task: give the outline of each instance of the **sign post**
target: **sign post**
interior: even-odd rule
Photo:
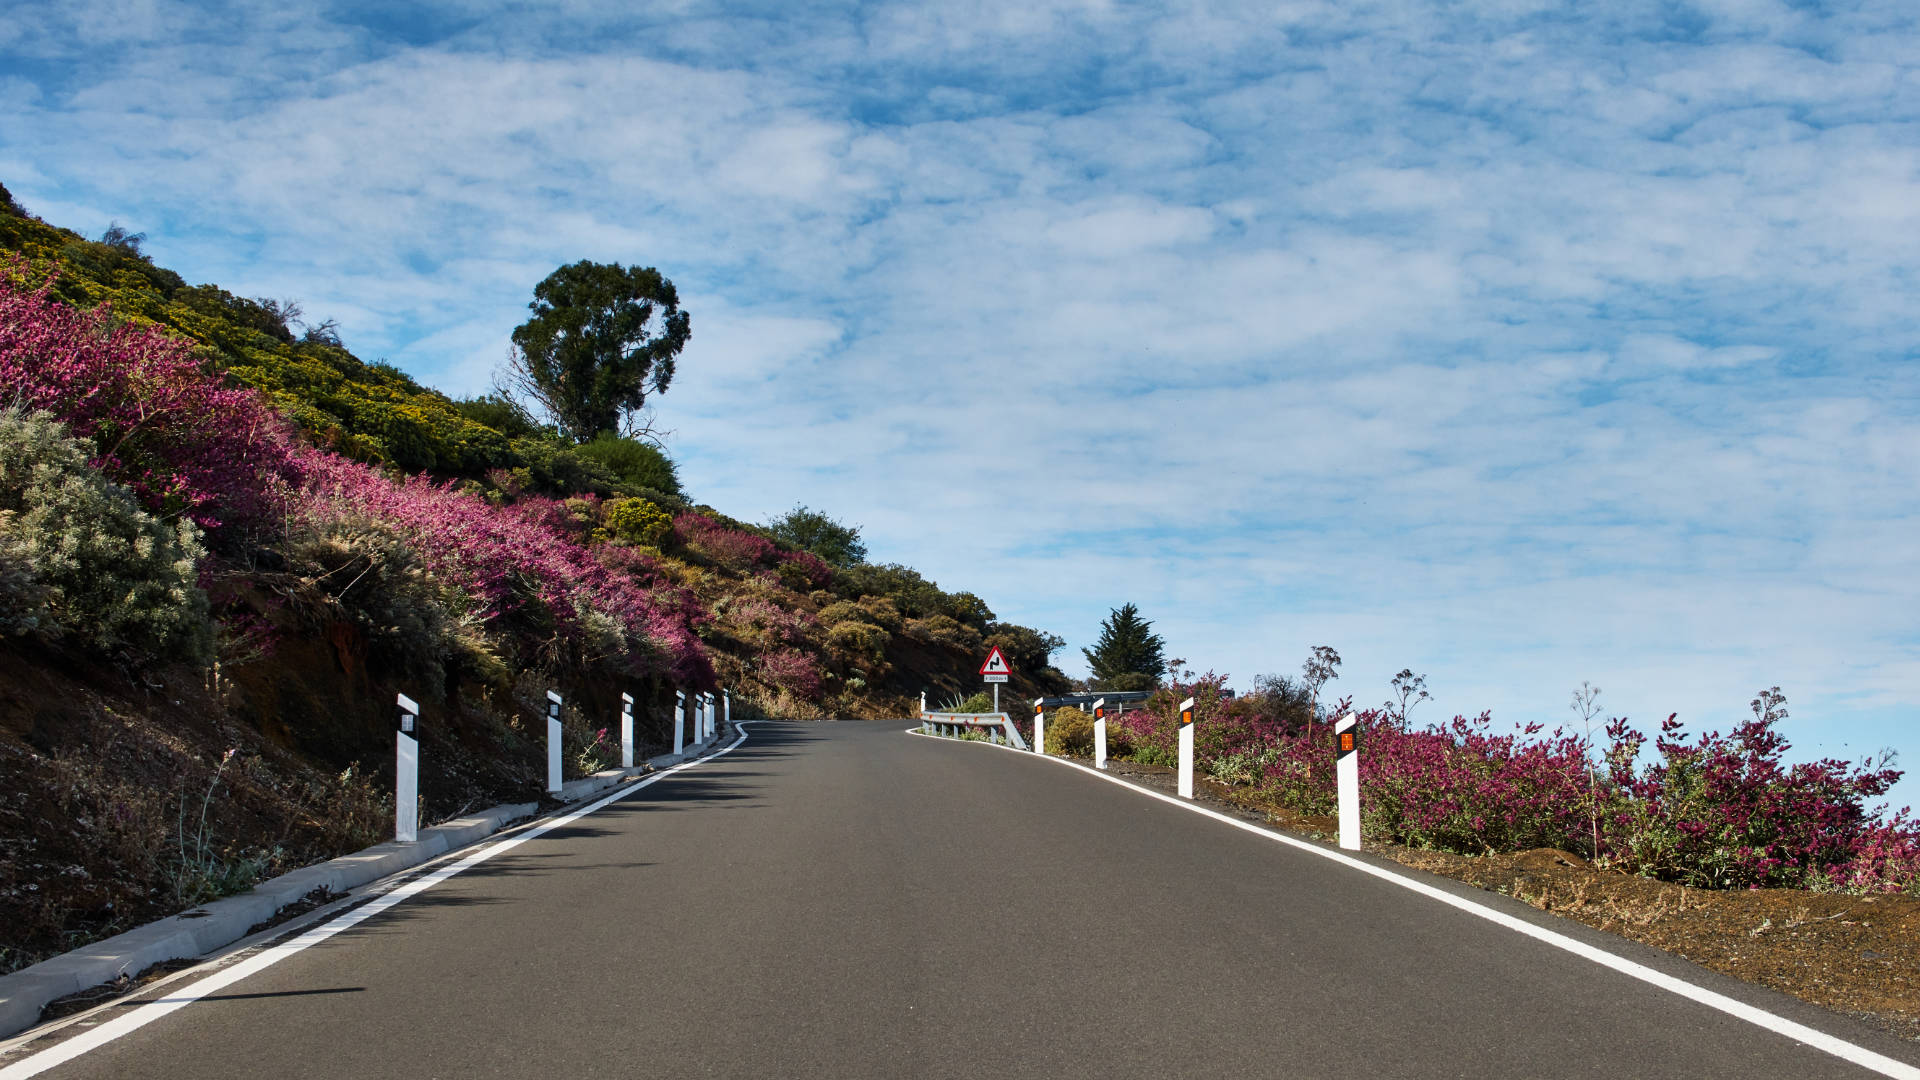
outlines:
[[[980,669],[984,681],[993,685],[993,710],[998,713],[999,684],[1008,682],[1011,670],[1010,666],[999,648],[994,646]]]
[[[1043,704],[1044,698],[1038,698],[1033,701],[1034,711],[1034,751],[1045,756],[1045,718]]]
[[[405,694],[398,694],[397,701],[399,712],[397,721],[395,791],[395,840],[409,844],[418,840],[418,752],[417,729],[419,706]]]
[[[1190,799],[1194,797],[1193,775],[1194,763],[1194,742],[1193,731],[1195,699],[1190,697],[1180,704],[1180,720],[1178,732],[1178,796]]]
[[[674,712],[673,754],[677,756],[683,754],[685,746],[686,695],[684,690],[676,690],[676,706]]]
[[[1100,697],[1093,704],[1094,726],[1094,753],[1096,769],[1106,770],[1107,746],[1107,723],[1105,715],[1105,699]]]
[[[622,692],[621,732],[622,754],[621,768],[633,768],[633,718],[632,711],[633,699],[630,693]]]
[[[1358,764],[1359,735],[1356,714],[1349,713],[1336,723],[1335,732],[1337,750],[1336,767],[1337,796],[1339,819],[1339,844],[1342,849],[1361,850],[1360,833]]]
[[[549,690],[546,694],[548,701],[548,792],[558,794],[562,789],[562,727],[559,717],[563,698],[556,692]]]

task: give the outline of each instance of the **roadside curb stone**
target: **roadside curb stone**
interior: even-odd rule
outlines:
[[[8,1038],[35,1026],[47,1003],[171,960],[199,957],[242,939],[250,929],[323,886],[331,893],[344,893],[479,841],[536,812],[538,803],[505,804],[419,831],[419,839],[411,843],[387,842],[261,882],[248,892],[216,901],[49,959],[0,978],[0,1038]],[[569,805],[598,795],[640,776],[697,758],[710,747],[691,748],[682,755],[662,755],[632,769],[609,769],[564,784],[558,799]]]

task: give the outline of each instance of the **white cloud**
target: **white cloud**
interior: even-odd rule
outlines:
[[[145,232],[163,264],[246,295],[298,295],[364,356],[387,356],[456,394],[483,389],[536,280],[583,257],[657,265],[680,284],[695,337],[660,414],[694,493],[749,519],[805,502],[866,526],[875,551],[1069,638],[1068,667],[1110,606],[1138,601],[1182,656],[1236,675],[1292,670],[1310,644],[1333,643],[1349,658],[1344,688],[1370,702],[1402,665],[1429,672],[1444,709],[1557,719],[1580,678],[1606,686],[1609,704],[1649,723],[1673,709],[1725,726],[1758,685],[1780,682],[1802,716],[1910,748],[1919,647],[1912,621],[1920,432],[1911,360],[1920,40],[1897,3],[1829,15],[1763,1],[1702,3],[1680,36],[1658,2],[1444,5],[1401,0],[1368,5],[1019,3],[742,17],[717,2],[653,8],[639,33],[627,4],[569,3],[542,20],[508,4],[389,32],[303,9],[237,6],[220,25],[190,4],[62,5],[0,37],[9,125],[0,135],[0,179],[42,216],[95,233],[111,218]]]

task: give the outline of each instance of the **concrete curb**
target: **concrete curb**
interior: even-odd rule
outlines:
[[[506,804],[419,831],[419,839],[412,843],[388,842],[263,881],[246,893],[216,901],[41,962],[0,978],[0,1038],[9,1038],[36,1025],[45,1006],[55,1000],[171,960],[203,956],[243,938],[249,930],[322,886],[335,893],[344,893],[477,842],[536,812],[538,803]],[[712,745],[703,745],[679,755],[664,755],[632,769],[611,769],[563,784],[559,799],[565,805],[583,801],[631,779],[701,756]]]

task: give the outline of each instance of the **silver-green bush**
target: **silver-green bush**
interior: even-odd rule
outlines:
[[[80,644],[91,648],[205,659],[212,645],[206,595],[196,587],[196,565],[205,552],[197,528],[187,520],[164,522],[143,511],[132,494],[88,465],[88,447],[51,416],[10,406],[0,409],[0,632]]]

